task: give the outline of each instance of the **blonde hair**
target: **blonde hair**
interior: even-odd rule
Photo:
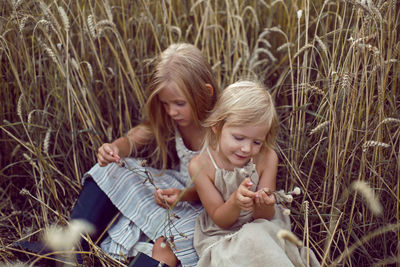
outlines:
[[[278,132],[278,119],[274,104],[271,96],[264,86],[260,83],[252,81],[245,81],[239,81],[229,86],[224,90],[222,92],[211,114],[206,120],[203,125],[207,128],[204,147],[211,146],[216,148],[222,129],[225,124],[231,126],[239,126],[248,124],[252,124],[256,125],[266,123],[268,126],[269,130],[264,141],[264,146],[267,147],[274,148]]]
[[[149,139],[155,139],[157,147],[154,152],[155,162],[161,162],[164,170],[166,167],[169,150],[167,144],[175,137],[175,123],[165,111],[158,97],[159,92],[164,89],[165,85],[170,82],[174,82],[182,92],[191,108],[193,118],[195,123],[200,126],[215,104],[217,96],[217,85],[210,65],[203,54],[196,46],[185,43],[171,44],[167,49],[163,51],[158,59],[151,81],[146,93],[147,99],[144,111],[144,117],[146,122],[142,125],[148,130],[144,130],[149,134]],[[207,84],[211,85],[213,89],[211,91]]]

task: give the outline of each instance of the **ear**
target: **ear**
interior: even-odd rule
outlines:
[[[205,85],[208,89],[210,93],[210,95],[213,95],[214,93],[214,89],[212,85],[207,83]]]
[[[216,126],[212,126],[211,128],[214,134],[216,135],[217,134],[217,130]]]

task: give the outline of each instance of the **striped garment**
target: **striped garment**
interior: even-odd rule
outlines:
[[[193,246],[193,239],[196,217],[203,209],[200,203],[179,202],[172,211],[180,218],[171,219],[173,224],[168,225],[167,215],[168,210],[157,205],[154,200],[154,186],[146,180],[145,169],[151,173],[157,186],[162,189],[175,187],[181,189],[191,185],[191,180],[188,171],[188,164],[191,158],[198,153],[187,149],[184,145],[182,138],[177,134],[175,138],[177,154],[180,160],[180,171],[168,170],[158,177],[159,170],[147,167],[142,167],[140,159],[130,158],[124,158],[126,166],[122,167],[115,163],[109,164],[105,167],[101,167],[97,164],[85,174],[84,178],[91,176],[98,185],[107,195],[121,213],[117,220],[108,231],[109,236],[101,244],[102,249],[110,255],[117,258],[126,257],[133,257],[137,252],[137,246],[143,233],[153,241],[162,236],[174,236],[174,242],[176,246],[175,254],[180,261],[182,266],[197,266],[198,257]]]

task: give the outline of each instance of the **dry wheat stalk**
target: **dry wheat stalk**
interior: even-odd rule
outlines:
[[[12,1],[15,3],[13,3],[13,7],[15,10],[19,8],[18,7],[26,0],[17,0],[19,1],[14,2],[16,1]]]
[[[330,121],[326,121],[322,123],[321,123],[314,128],[310,131],[310,135],[312,135],[318,132],[319,132],[324,129],[329,125]]]
[[[58,60],[56,55],[53,50],[49,47],[43,42],[40,41],[40,43],[41,45],[48,55],[52,60],[54,63],[58,64]]]
[[[108,0],[105,0],[104,3],[105,10],[107,15],[108,20],[111,21],[113,20],[113,17],[110,5]]]
[[[19,29],[19,33],[23,33],[22,32],[26,24],[26,22],[28,18],[29,17],[23,17],[20,22]]]
[[[60,6],[59,8],[58,6],[58,10],[60,14],[64,27],[65,31],[68,32],[70,28],[70,23],[67,15],[64,9]]]
[[[349,74],[350,73],[344,73],[342,77],[341,83],[340,85],[342,89],[346,93],[347,93],[351,86],[351,78]]]
[[[165,245],[168,243],[170,247],[176,250],[176,246],[174,240],[174,236],[172,233],[172,229],[175,229],[179,234],[181,236],[186,238],[186,235],[182,232],[178,231],[174,223],[174,219],[180,219],[180,217],[173,212],[174,207],[176,203],[172,206],[167,203],[164,198],[166,209],[165,207],[166,212],[166,216],[167,224],[164,228],[164,241],[161,243]],[[158,190],[159,188],[155,183],[152,173],[146,169],[147,161],[145,160],[141,161],[141,165],[142,169],[135,167],[130,167],[127,162],[122,158],[121,161],[117,164],[121,167],[125,168],[130,171],[134,174],[139,178],[141,177],[145,178],[143,183],[149,182],[153,186],[155,190]],[[181,195],[184,192],[182,191]]]
[[[27,267],[29,266],[22,263],[6,263],[8,264],[3,263],[5,264],[0,264],[0,267]]]
[[[320,38],[316,35],[315,38],[318,44],[321,48],[323,52],[324,52],[327,57],[328,55],[328,51],[327,47]]]
[[[391,123],[400,124],[400,119],[394,118],[386,118],[380,122],[382,123],[380,124],[386,124]]]
[[[282,52],[287,49],[289,49],[295,46],[293,45],[295,44],[288,42],[285,43],[279,46],[276,50],[278,52]]]
[[[108,20],[102,20],[97,23],[96,24],[96,28],[99,29],[107,27],[115,28],[116,26],[112,21]]]
[[[93,20],[93,15],[89,15],[87,18],[87,22],[90,34],[94,40],[97,36]]]
[[[371,140],[366,142],[365,142],[362,147],[364,152],[370,147],[374,147],[389,148],[390,146],[391,145],[382,142]]]
[[[43,150],[45,154],[48,154],[50,141],[51,133],[51,129],[52,131],[51,126],[47,131],[44,139],[43,146]]]
[[[378,17],[380,23],[382,23],[383,19],[382,20],[382,16],[379,10],[374,4],[372,0],[367,0],[368,8],[372,14],[373,14],[377,17]]]
[[[383,209],[381,204],[379,200],[376,196],[372,188],[364,181],[356,181],[352,183],[351,188],[361,194],[366,202],[371,211],[374,215],[381,216],[383,213]]]
[[[18,99],[17,106],[17,114],[20,118],[22,121],[22,101],[26,100],[25,99],[25,95],[23,94],[22,93]]]

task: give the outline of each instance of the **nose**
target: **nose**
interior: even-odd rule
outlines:
[[[241,147],[241,151],[247,153],[249,153],[251,150],[251,143],[249,142],[244,142]]]
[[[168,115],[171,117],[173,117],[177,115],[178,113],[177,109],[172,105],[170,105],[167,110]]]

